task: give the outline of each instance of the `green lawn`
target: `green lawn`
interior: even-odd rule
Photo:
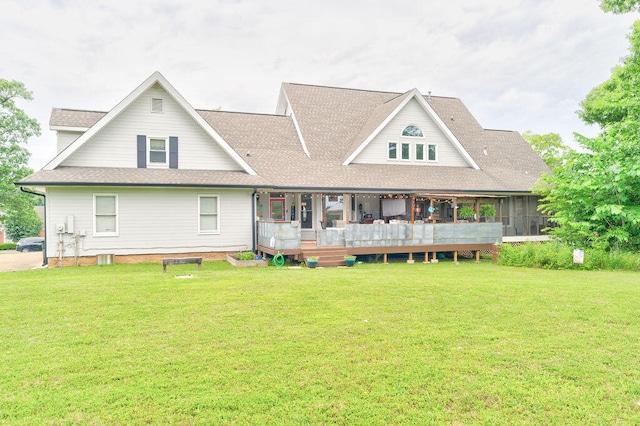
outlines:
[[[0,274],[0,424],[8,424],[336,424],[640,424],[640,274],[608,272],[554,271],[501,267],[489,263],[389,264],[363,264],[341,269],[233,268],[225,262],[205,262],[199,273],[194,265],[170,265],[166,275],[159,264],[66,268]]]

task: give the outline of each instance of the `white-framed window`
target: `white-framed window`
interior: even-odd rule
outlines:
[[[220,212],[219,196],[210,194],[200,194],[198,197],[198,210],[199,214],[198,219],[198,234],[220,234],[220,229],[219,210]]]
[[[164,111],[163,99],[161,98],[152,98],[151,101],[151,112],[154,113],[163,113]]]
[[[414,125],[409,125],[404,128],[402,132],[402,136],[407,137],[418,137],[422,138],[423,134],[422,130],[418,127]]]
[[[397,147],[398,144],[395,142],[389,142],[388,145],[388,159],[394,159],[394,160],[398,158]]]
[[[94,236],[118,236],[118,194],[94,194]]]
[[[418,161],[424,161],[425,159],[424,148],[424,144],[420,143],[416,143],[415,146],[415,160]]]
[[[151,167],[155,166],[158,167],[166,167],[168,164],[167,157],[168,159],[168,143],[167,138],[155,137],[148,137],[148,165]]]
[[[429,144],[428,147],[428,151],[427,160],[431,162],[436,162],[437,160],[437,145],[433,144]]]
[[[401,143],[401,159],[404,160],[410,160],[410,144],[408,143]]]

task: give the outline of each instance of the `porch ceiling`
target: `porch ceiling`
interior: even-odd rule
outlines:
[[[475,194],[453,193],[449,194],[445,193],[417,193],[412,195],[416,197],[428,198],[432,198],[436,199],[440,198],[453,199],[451,198],[464,199],[491,198],[499,199],[502,198],[506,198],[507,196],[494,195],[482,194]]]

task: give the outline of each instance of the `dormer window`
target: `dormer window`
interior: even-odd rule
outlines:
[[[408,143],[402,143],[401,146],[401,159],[404,160],[410,160],[410,144]]]
[[[397,143],[393,142],[389,142],[388,145],[388,159],[392,159],[393,160],[397,159]]]
[[[151,101],[151,112],[154,113],[162,113],[164,112],[163,105],[163,99],[161,98],[152,98]]]
[[[409,137],[424,137],[422,132],[421,129],[416,126],[412,125],[408,125],[410,126],[405,127],[402,133],[402,136]]]
[[[428,147],[428,156],[427,160],[431,162],[436,162],[437,160],[437,145],[431,144],[429,144]]]

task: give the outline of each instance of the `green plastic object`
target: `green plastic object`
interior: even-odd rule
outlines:
[[[276,266],[280,267],[284,265],[285,261],[285,259],[283,255],[279,253],[273,257],[272,262],[273,265]]]

